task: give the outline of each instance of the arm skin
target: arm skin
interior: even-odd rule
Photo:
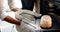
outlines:
[[[10,23],[16,24],[19,25],[21,24],[21,20],[18,20],[13,18],[9,16],[8,16],[4,18],[4,20]]]
[[[18,8],[14,8],[10,10],[13,11],[15,12],[21,10]]]
[[[34,10],[38,13],[40,13],[40,0],[35,0],[35,6],[36,10]]]

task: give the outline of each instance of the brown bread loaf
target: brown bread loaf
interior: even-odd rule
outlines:
[[[40,27],[45,28],[51,28],[52,26],[52,19],[49,15],[45,15],[41,17]]]

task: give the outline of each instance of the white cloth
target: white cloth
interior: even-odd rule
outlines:
[[[7,0],[9,1],[9,5],[11,9],[14,8],[20,8],[18,9],[22,8],[21,0]]]
[[[40,32],[40,27],[36,26],[37,25],[33,26],[31,25],[24,21],[24,23],[22,20],[21,25],[22,26],[17,25],[16,27],[17,27],[18,32]],[[37,24],[38,24],[38,23],[37,22]]]

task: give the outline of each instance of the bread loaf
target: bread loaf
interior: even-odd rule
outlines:
[[[49,15],[45,15],[41,17],[40,27],[45,28],[51,28],[52,26],[52,19]]]

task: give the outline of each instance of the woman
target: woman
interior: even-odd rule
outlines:
[[[20,2],[18,0],[16,1],[16,0],[0,0],[0,19],[2,20],[0,22],[3,24],[3,23],[8,22],[13,24],[8,24],[8,23],[6,23],[6,24],[8,24],[7,26],[11,26],[12,25],[13,28],[10,30],[9,31],[4,31],[4,32],[11,32],[12,31],[12,32],[17,32],[16,28],[14,24],[20,25],[21,22],[21,20],[19,20],[15,18],[15,13],[13,11],[10,10],[10,8],[13,9],[13,8],[16,8],[16,7],[19,6],[15,2],[17,2],[17,1]],[[18,6],[15,6],[15,4]],[[2,21],[5,21],[5,22],[2,22]],[[13,3],[10,2],[12,1]],[[9,3],[9,5],[8,4]],[[15,3],[13,4],[13,3]],[[11,4],[11,5],[10,4]],[[10,7],[10,8],[9,8]],[[5,24],[4,24],[5,25]],[[13,30],[12,30],[13,29]]]

